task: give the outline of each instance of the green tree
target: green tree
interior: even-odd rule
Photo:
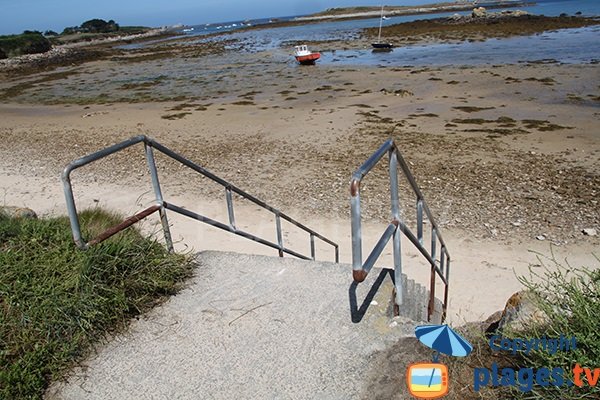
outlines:
[[[102,33],[118,31],[119,27],[117,23],[113,20],[108,21],[108,22],[102,19],[92,19],[85,22],[81,24],[81,31],[85,32],[94,33]]]

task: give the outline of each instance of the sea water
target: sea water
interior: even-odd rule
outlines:
[[[566,63],[593,63],[600,59],[600,38],[598,27],[590,27],[546,32],[536,35],[486,40],[482,42],[464,42],[456,44],[428,44],[399,47],[388,53],[372,53],[370,49],[352,50],[314,48],[322,53],[320,64],[355,65],[471,65],[513,63],[526,61],[549,60]],[[288,62],[293,63],[291,56],[293,45],[303,42],[321,42],[333,40],[351,41],[357,38],[363,29],[378,26],[379,18],[308,23],[303,25],[268,28],[269,21],[276,20],[284,22],[294,20],[294,16],[247,21],[240,21],[195,25],[191,31],[189,26],[185,35],[197,39],[198,44],[208,40],[233,39],[236,43],[235,49],[241,52],[253,52],[274,51],[274,57],[283,63]],[[600,0],[541,0],[530,6],[507,8],[511,10],[521,9],[537,15],[556,16],[563,14],[574,15],[579,12],[583,16],[600,16]],[[447,17],[455,14],[468,15],[469,11],[391,17],[383,23],[389,25],[418,20]],[[248,30],[240,30],[249,25],[262,25],[262,29]],[[220,32],[224,34],[207,38],[206,34],[214,34]],[[140,43],[122,47],[140,47]]]
[[[513,63],[530,61],[549,60],[564,63],[596,63],[600,58],[600,28],[598,26],[545,32],[540,34],[508,38],[492,39],[481,42],[465,42],[454,44],[427,44],[399,47],[388,53],[373,53],[371,49],[355,50],[321,50],[322,56],[320,63],[325,64],[350,65],[473,65]],[[357,37],[362,29],[379,26],[379,18],[312,23],[303,25],[233,32],[226,36],[231,39],[235,39],[245,51],[258,52],[290,47],[301,42],[336,40],[350,41]],[[530,6],[509,8],[513,10],[520,9],[535,14],[550,16],[557,16],[563,14],[589,16],[600,16],[600,0],[544,0]],[[443,13],[391,17],[383,23],[389,25],[416,20],[447,17],[456,13]],[[285,51],[279,54],[283,63],[289,55]],[[463,15],[470,12],[458,12]],[[291,20],[292,16],[284,19]]]

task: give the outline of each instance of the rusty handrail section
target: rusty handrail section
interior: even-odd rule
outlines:
[[[169,210],[273,248],[277,250],[280,257],[287,254],[303,259],[316,259],[315,238],[333,247],[335,263],[339,263],[339,246],[334,242],[260,200],[157,142],[144,135],[139,135],[78,159],[66,166],[62,174],[63,187],[74,240],[77,246],[82,249],[99,243],[154,213],[159,212],[166,244],[170,251],[173,251],[173,243],[167,216],[167,210]],[[87,243],[82,236],[71,181],[71,174],[74,170],[139,143],[144,143],[145,154],[155,196],[155,204],[109,229]],[[163,198],[154,156],[153,149],[177,161],[183,165],[208,178],[224,187],[229,221],[225,223],[214,220],[173,204],[166,202]],[[275,214],[277,239],[277,244],[236,228],[234,206],[232,192]],[[282,219],[305,231],[309,236],[311,252],[309,256],[301,254],[286,247],[284,243],[281,225]]]
[[[392,240],[393,248],[395,288],[395,301],[398,308],[403,304],[401,237],[403,233],[427,261],[431,267],[430,290],[428,309],[428,321],[433,316],[435,304],[435,284],[437,275],[445,285],[442,318],[444,322],[447,313],[450,260],[450,256],[437,224],[412,173],[393,140],[389,139],[360,167],[353,174],[350,185],[351,205],[352,255],[353,279],[357,282],[362,282],[375,264],[386,245]],[[361,215],[360,185],[365,176],[387,155],[388,156],[391,200],[391,220],[381,237],[363,264],[362,252]],[[398,168],[403,173],[416,197],[417,234],[415,235],[403,221],[400,214],[398,175]],[[424,247],[423,238],[424,213],[431,224],[431,248]]]

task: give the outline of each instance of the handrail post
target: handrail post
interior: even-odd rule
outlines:
[[[402,271],[401,235],[400,229],[396,229],[393,235],[392,242],[393,249],[394,265],[395,298],[396,308],[398,311],[403,302]],[[400,221],[400,211],[398,189],[398,162],[395,147],[389,150],[389,169],[390,181],[391,209],[392,219],[396,221]]]
[[[79,221],[71,183],[70,178],[70,171],[68,166],[62,174],[63,188],[67,205],[67,209],[72,230],[73,239],[78,248],[85,250],[87,246],[82,237],[80,225]]]
[[[231,189],[230,187],[226,187],[226,198],[228,213],[229,223],[231,227],[235,230],[236,229],[235,218],[234,210],[233,205],[233,198],[232,194]]]
[[[435,262],[437,254],[437,229],[433,226],[432,225],[431,234],[431,257],[434,262]]]
[[[360,190],[360,180],[354,178],[351,183],[350,189],[351,195],[351,223],[352,245],[352,257],[353,277],[355,281],[362,282],[366,277],[362,270],[362,248],[361,241],[362,237],[361,228]]]
[[[315,243],[314,234],[311,233],[310,236],[310,240],[311,256],[312,260],[315,260]]]
[[[446,275],[445,273],[446,282],[444,294],[444,299],[442,317],[442,324],[445,320],[447,315],[448,302],[449,286],[449,279],[450,259],[448,255],[446,266]]]
[[[159,212],[160,217],[166,243],[169,253],[174,251],[173,243],[167,216],[166,211],[164,206],[164,202],[160,185],[155,161],[153,153],[152,145],[150,141],[144,140],[144,145],[147,163],[150,173],[153,187],[156,199],[156,201],[160,207]]]
[[[417,237],[420,244],[423,245],[423,200],[419,198],[416,205],[417,211]]]
[[[275,213],[276,219],[277,239],[278,240],[279,250],[279,257],[284,257],[283,248],[284,248],[283,243],[283,237],[281,227],[281,223],[280,214],[281,213],[277,212]]]
[[[428,314],[427,318],[428,322],[431,322],[431,318],[435,310],[435,276],[436,272],[435,269],[435,265],[431,265],[430,286],[430,293],[428,307]]]

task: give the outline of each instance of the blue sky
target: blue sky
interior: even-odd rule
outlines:
[[[71,0],[0,0],[0,34],[21,33],[24,29],[44,31],[50,29],[60,32],[65,26],[76,26],[87,20],[94,18],[111,19],[122,25],[134,25],[161,26],[181,23],[190,25],[203,23],[305,14],[335,7],[362,5],[380,5],[382,0],[169,0],[135,0],[131,1],[117,0],[97,0],[93,1]],[[418,0],[403,0],[399,1],[389,1],[385,4],[396,5],[409,5],[431,3],[436,1]]]

